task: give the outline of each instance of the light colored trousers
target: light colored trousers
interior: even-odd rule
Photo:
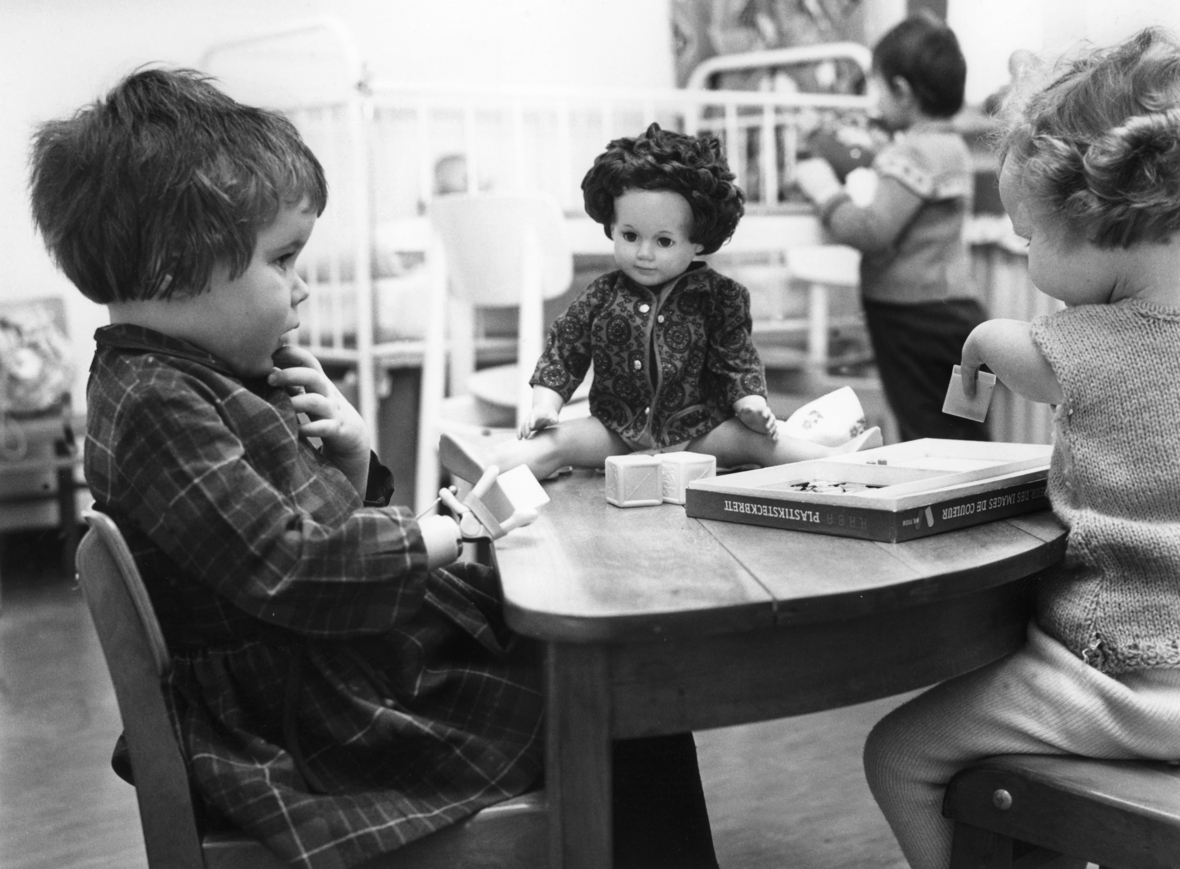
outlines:
[[[877,724],[867,739],[864,761],[868,784],[913,869],[946,869],[950,858],[952,823],[940,814],[945,786],[957,770],[981,758],[1004,753],[1073,754],[1099,758],[1180,759],[1180,669],[1155,669],[1109,677],[1089,666],[1031,623],[1027,643],[1021,650],[986,667],[941,684],[894,710]]]

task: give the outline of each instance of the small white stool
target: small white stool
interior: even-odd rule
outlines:
[[[829,293],[842,290],[857,292],[859,288],[859,276],[860,252],[846,245],[819,245],[791,248],[787,253],[787,263],[791,277],[808,285],[808,314],[807,363],[815,369],[822,371],[828,364],[830,316]]]

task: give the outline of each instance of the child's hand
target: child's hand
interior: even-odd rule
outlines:
[[[844,190],[830,164],[825,160],[816,158],[799,161],[795,166],[794,179],[797,185],[807,198],[817,205],[821,205],[833,196]]]
[[[296,412],[306,414],[308,421],[300,425],[300,435],[320,438],[326,456],[347,475],[363,496],[367,484],[370,447],[368,433],[362,418],[326,375],[317,359],[306,349],[286,344],[272,356],[276,366],[267,379],[269,384],[287,389]]]
[[[542,386],[535,386],[533,390],[533,403],[528,417],[520,425],[517,434],[519,439],[527,439],[535,432],[554,426],[558,424],[560,412],[564,402],[559,393]]]
[[[517,509],[504,521],[499,521],[486,505],[481,506],[482,514],[469,502],[474,501],[477,506],[482,505],[482,500],[499,477],[498,466],[490,465],[474,485],[465,501],[460,501],[452,489],[444,489],[439,492],[440,501],[457,516],[462,540],[471,540],[481,536],[488,536],[496,540],[514,529],[531,523],[539,516],[537,510],[523,507]]]
[[[776,418],[763,396],[753,395],[743,397],[734,403],[734,410],[740,421],[749,429],[759,434],[764,434],[770,437],[773,442],[778,440],[778,430]]]
[[[964,395],[969,399],[975,398],[978,368],[985,364],[1005,386],[1017,394],[1036,402],[1059,405],[1064,397],[1056,374],[1033,339],[1030,324],[1023,321],[1004,319],[986,320],[974,328],[964,343],[961,356],[960,373]]]

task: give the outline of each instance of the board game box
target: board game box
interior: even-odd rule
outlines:
[[[1051,449],[1048,445],[922,439],[829,458],[745,471],[689,483],[685,505],[688,516],[890,542],[910,540],[1050,507],[1045,490]]]

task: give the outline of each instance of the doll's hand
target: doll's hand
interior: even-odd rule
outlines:
[[[527,439],[535,432],[557,425],[559,414],[547,408],[541,408],[534,406],[531,410],[529,416],[520,426],[517,433],[519,439]]]
[[[534,386],[532,405],[529,415],[520,425],[517,433],[519,439],[528,439],[533,433],[558,424],[560,412],[564,404],[564,400],[560,394],[555,391],[542,386]]]
[[[821,205],[833,196],[844,190],[830,164],[819,157],[800,161],[795,165],[794,178],[797,185],[807,198],[817,205]]]
[[[741,422],[752,431],[769,436],[772,441],[777,441],[778,435],[777,421],[774,414],[762,396],[753,395],[744,397],[733,404],[735,412]]]
[[[363,495],[367,482],[370,447],[368,433],[362,418],[327,376],[318,360],[304,348],[288,345],[279,349],[273,357],[276,367],[268,377],[268,384],[286,389],[297,412],[307,415],[308,421],[300,424],[299,432],[302,436],[320,438],[324,453],[353,483]]]

